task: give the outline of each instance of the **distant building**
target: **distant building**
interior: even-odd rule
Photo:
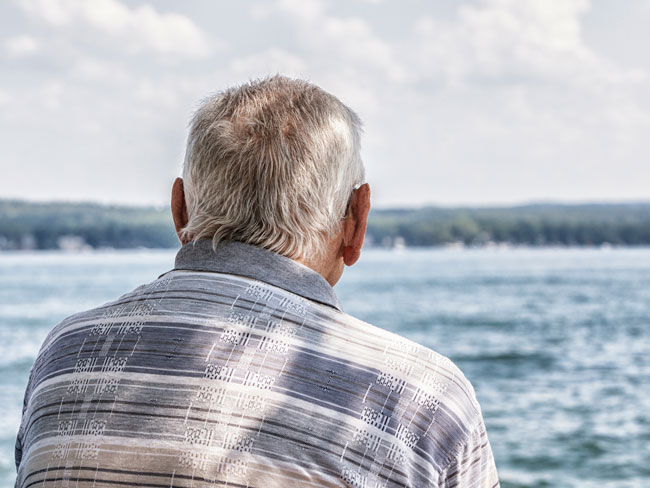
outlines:
[[[406,245],[406,240],[401,236],[396,236],[394,239],[393,244],[393,248],[397,250],[405,249]]]
[[[63,235],[58,238],[57,241],[58,248],[63,251],[70,252],[78,252],[88,250],[92,248],[85,241],[83,237],[74,235]]]

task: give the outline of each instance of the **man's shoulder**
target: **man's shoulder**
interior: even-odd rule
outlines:
[[[96,328],[91,331],[91,335],[101,335],[102,331],[97,327],[112,325],[111,318],[115,318],[119,315],[128,314],[127,305],[131,305],[132,310],[133,304],[146,297],[148,291],[159,286],[160,278],[151,282],[137,286],[136,288],[102,304],[79,311],[64,318],[53,327],[46,336],[42,343],[38,356],[39,357],[43,355],[59,340],[70,334],[90,328]]]
[[[351,340],[359,336],[364,337],[365,346],[376,352],[373,356],[366,358],[367,363],[378,370],[377,383],[395,391],[409,387],[412,400],[425,411],[434,414],[441,408],[455,417],[454,421],[469,433],[482,419],[481,410],[472,384],[457,365],[449,358],[435,350],[398,334],[369,323],[348,314],[339,312],[341,318],[350,328],[350,336]]]

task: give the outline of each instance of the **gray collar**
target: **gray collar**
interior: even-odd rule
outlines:
[[[174,270],[207,271],[237,275],[258,280],[284,289],[308,299],[330,306],[340,311],[340,306],[334,290],[321,275],[309,268],[291,259],[273,252],[248,244],[232,241],[221,241],[214,252],[211,239],[201,239],[183,246],[176,255]]]

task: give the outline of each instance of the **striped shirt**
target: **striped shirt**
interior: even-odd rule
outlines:
[[[499,484],[480,409],[471,384],[450,360],[429,349],[342,313],[332,287],[317,273],[291,259],[242,243],[221,243],[214,252],[207,239],[180,248],[173,270],[98,308],[68,317],[50,332],[31,370],[16,447],[17,487],[115,487],[119,486],[174,487],[228,486],[233,487],[495,487]]]

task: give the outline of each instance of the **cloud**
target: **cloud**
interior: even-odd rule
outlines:
[[[209,55],[219,44],[200,29],[188,17],[175,13],[160,13],[148,4],[132,9],[117,0],[16,0],[18,5],[29,17],[54,29],[73,36],[77,34],[86,41],[93,38],[110,43],[112,47],[117,45],[124,51],[134,54],[147,52],[191,58],[201,58]]]
[[[0,191],[32,197],[51,195],[54,170],[42,167],[65,168],[78,179],[56,186],[57,198],[67,196],[142,202],[166,198],[168,180],[177,174],[183,151],[183,127],[202,96],[249,78],[279,72],[312,80],[359,112],[364,122],[363,152],[376,204],[405,204],[507,201],[535,198],[579,198],[647,195],[647,163],[650,110],[646,74],[632,55],[617,57],[615,48],[602,49],[601,26],[595,31],[594,17],[606,21],[609,9],[585,0],[475,0],[446,4],[435,2],[384,2],[378,5],[342,0],[249,0],[225,13],[218,3],[165,2],[176,14],[145,0],[14,0],[20,15],[0,3],[0,17],[17,19],[10,32],[23,33],[0,43],[0,68],[4,69],[0,89],[2,160],[26,168],[20,172],[5,171]],[[227,51],[208,31],[208,24],[219,28],[218,35],[230,41]]]
[[[556,82],[587,86],[639,80],[639,73],[620,69],[600,57],[585,44],[581,36],[581,18],[590,8],[589,0],[564,0],[560,2],[549,2],[545,0],[530,0],[523,2],[515,0],[485,0],[475,5],[464,5],[459,8],[457,18],[452,21],[437,20],[431,17],[420,18],[415,25],[415,38],[409,51],[413,53],[410,62],[415,69],[414,73],[424,78],[443,79],[451,83],[475,80],[481,83],[491,80],[504,81]]]
[[[0,89],[0,106],[8,105],[9,104],[11,100],[11,96],[10,95],[7,91]]]
[[[403,82],[406,78],[406,71],[397,57],[392,46],[374,34],[368,23],[360,18],[347,18],[327,17],[322,20],[321,27],[322,32],[338,49],[341,56],[355,62],[368,63],[379,69],[392,81]]]
[[[71,68],[68,78],[77,81],[99,83],[121,86],[125,86],[129,83],[133,81],[133,77],[129,71],[120,63],[86,56],[80,56],[74,63]]]
[[[406,73],[392,46],[375,33],[370,25],[365,19],[358,17],[342,17],[329,14],[321,0],[277,0],[271,4],[256,5],[253,9],[253,16],[259,19],[275,13],[288,20],[297,35],[300,48],[308,51],[311,57],[319,59],[323,69],[333,61],[336,66],[345,65],[350,75],[354,77],[353,72],[369,70],[392,81],[404,81]]]
[[[270,48],[264,51],[250,55],[236,58],[230,63],[230,70],[237,75],[243,75],[247,77],[258,77],[270,74],[281,73],[290,76],[300,76],[305,73],[306,68],[306,64],[301,58],[281,49],[275,48]]]
[[[279,12],[288,15],[300,23],[309,22],[315,22],[322,18],[325,8],[324,3],[320,0],[276,0],[273,2],[267,2],[254,4],[251,9],[252,17],[260,19],[270,15],[274,12]]]
[[[31,55],[35,53],[39,50],[39,44],[33,37],[26,35],[21,35],[5,40],[5,47],[10,58],[19,58]]]
[[[65,92],[65,87],[63,82],[58,80],[50,80],[44,84],[41,90],[42,101],[44,107],[50,110],[59,110],[62,106],[62,102]]]

